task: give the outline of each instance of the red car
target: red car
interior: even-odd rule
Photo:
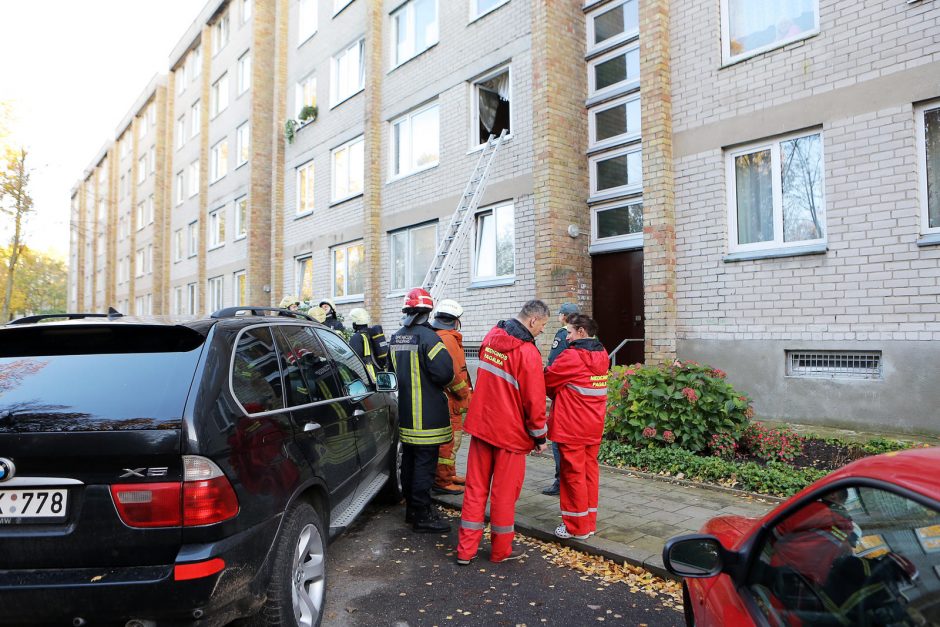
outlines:
[[[814,483],[758,520],[733,515],[717,517],[706,523],[701,534],[673,537],[664,546],[663,561],[669,571],[684,578],[685,615],[688,625],[819,625],[846,626],[879,625],[940,625],[940,447],[895,452],[858,460]]]

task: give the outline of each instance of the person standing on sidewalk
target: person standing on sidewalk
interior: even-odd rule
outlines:
[[[349,341],[350,346],[353,350],[364,362],[373,382],[376,382],[376,372],[385,371],[388,367],[388,343],[381,325],[370,326],[370,316],[364,308],[355,308],[349,313],[353,328],[353,333]]]
[[[545,371],[546,390],[553,402],[549,419],[549,438],[560,447],[561,455],[560,505],[563,523],[554,531],[556,537],[586,539],[595,532],[599,492],[599,470],[597,457],[603,433],[607,402],[607,387],[609,360],[606,350],[596,337],[598,329],[596,322],[586,315],[575,314],[568,317],[568,346]]]
[[[547,361],[547,365],[551,366],[555,360],[568,346],[568,332],[566,320],[569,315],[579,314],[580,312],[578,305],[574,303],[563,303],[560,308],[558,314],[558,319],[561,326],[554,336]],[[561,460],[559,448],[557,444],[553,440],[551,445],[555,467],[554,481],[552,485],[542,490],[542,494],[553,496],[559,495],[560,491],[559,483]]]
[[[492,548],[490,560],[495,563],[525,557],[524,549],[513,549],[515,508],[524,480],[526,455],[533,450],[545,451],[545,389],[541,357],[534,340],[543,330],[550,316],[549,308],[541,300],[529,300],[513,319],[498,322],[482,341],[476,385],[464,427],[465,432],[472,436],[458,538],[457,563],[465,566],[476,556],[483,534],[486,503],[489,498]]]
[[[450,527],[431,505],[430,490],[433,484],[440,445],[451,440],[452,436],[447,399],[443,390],[454,378],[453,362],[444,344],[427,322],[434,303],[428,292],[420,288],[413,288],[405,297],[402,310],[404,315],[402,328],[391,337],[390,348],[399,382],[398,406],[400,439],[403,446],[401,476],[406,505],[406,523],[412,524],[415,532],[448,532]]]
[[[465,477],[456,475],[456,454],[460,447],[464,421],[470,402],[472,391],[472,386],[466,363],[460,328],[460,318],[463,312],[462,306],[454,300],[446,299],[438,303],[432,326],[440,337],[452,359],[455,373],[453,381],[444,389],[447,395],[453,436],[450,442],[445,443],[440,446],[436,476],[432,492],[451,495],[464,494]]]

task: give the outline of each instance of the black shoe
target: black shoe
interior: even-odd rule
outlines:
[[[416,515],[413,524],[413,531],[420,533],[446,533],[450,531],[451,527],[449,523],[441,519],[437,512],[432,507],[421,515]]]
[[[460,495],[464,493],[464,489],[461,487],[454,484],[451,484],[447,486],[436,486],[436,485],[431,488],[432,493],[438,494],[451,495]]]
[[[405,520],[405,524],[413,524],[415,521],[415,514],[414,510],[410,509],[406,509]]]
[[[502,563],[500,562],[519,560],[527,556],[526,550],[520,547],[514,547],[509,555],[495,563]]]
[[[557,481],[547,488],[544,489],[540,492],[544,495],[552,496],[556,496],[560,495],[560,485]]]

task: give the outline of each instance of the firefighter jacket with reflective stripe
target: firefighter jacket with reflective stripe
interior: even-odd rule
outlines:
[[[362,358],[373,380],[377,371],[386,371],[388,367],[388,342],[380,325],[369,327],[362,325],[354,325],[354,332],[349,341],[350,345],[354,352]]]
[[[549,421],[549,438],[554,442],[576,445],[595,445],[601,442],[607,403],[607,385],[609,365],[609,358],[603,345],[594,337],[572,342],[545,371],[545,382],[548,395],[553,401]]]
[[[531,334],[520,322],[513,319],[499,322],[487,335],[482,342],[474,392],[463,431],[496,447],[519,453],[528,453],[535,445],[544,443],[546,435],[545,416],[545,390],[541,355]]]
[[[448,399],[450,414],[452,418],[459,418],[461,423],[468,409],[472,390],[472,386],[467,368],[462,339],[462,335],[459,331],[452,329],[439,329],[435,331],[441,339],[452,359],[454,368],[454,378],[445,389]]]
[[[389,344],[393,365],[399,380],[398,404],[399,410],[399,425],[402,443],[417,445],[436,445],[447,442],[452,438],[452,430],[444,388],[450,384],[454,377],[453,362],[442,341],[431,327],[424,323],[416,323],[402,328],[392,336]]]

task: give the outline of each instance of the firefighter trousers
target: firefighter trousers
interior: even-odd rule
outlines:
[[[560,491],[560,508],[563,521],[568,532],[573,535],[585,535],[596,530],[596,522],[599,493],[599,473],[598,460],[599,444],[591,445],[578,445],[559,443],[561,456]]]
[[[454,482],[454,478],[456,474],[456,456],[461,444],[462,438],[462,426],[463,420],[460,414],[457,415],[451,414],[451,424],[453,431],[453,438],[448,442],[440,445],[438,461],[435,480],[435,485],[439,487],[446,487]]]
[[[490,503],[491,545],[491,561],[500,562],[511,554],[514,535],[515,504],[521,492],[525,474],[526,454],[514,452],[496,447],[476,438],[472,438],[470,443],[464,496],[458,538],[457,559],[470,559],[476,555],[483,535],[485,510],[488,498]]]
[[[415,445],[402,443],[402,462],[401,475],[403,491],[408,509],[418,512],[427,510],[431,505],[430,489],[433,483],[435,466],[438,456],[439,445]]]

